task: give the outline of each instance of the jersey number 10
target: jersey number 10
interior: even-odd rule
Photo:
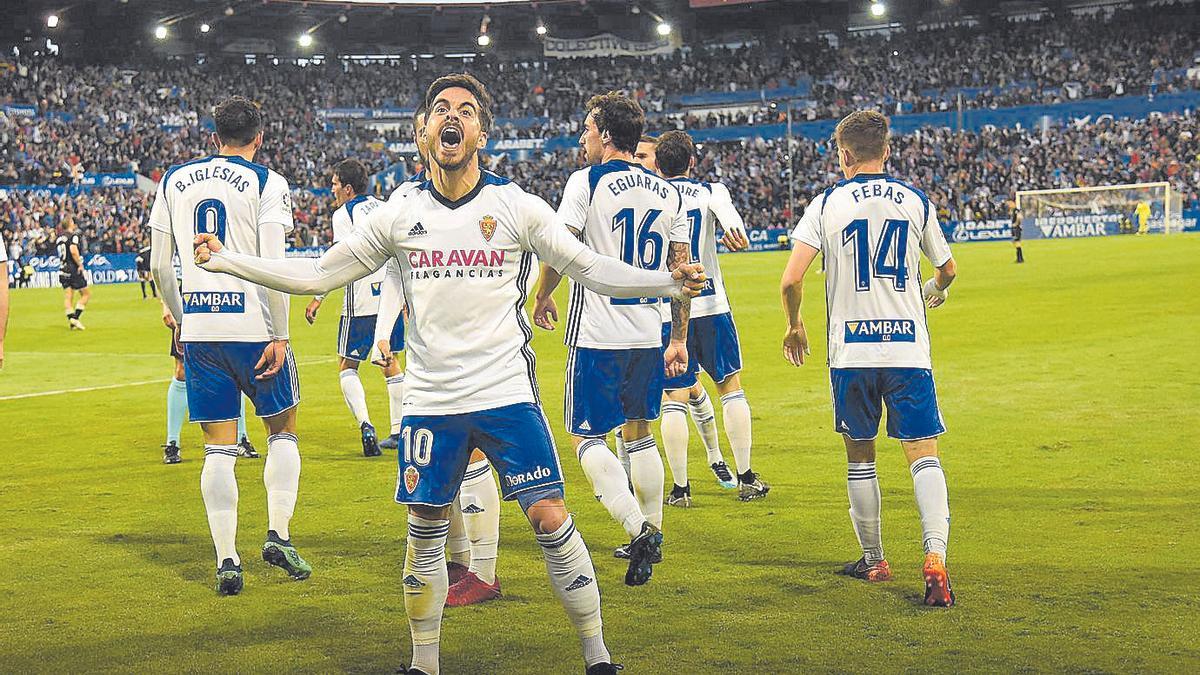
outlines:
[[[226,228],[226,207],[219,199],[205,199],[197,204],[194,214],[194,230],[196,234],[213,234],[223,246],[225,242]]]
[[[856,291],[863,292],[870,290],[872,278],[883,279],[891,279],[893,287],[898,292],[906,291],[907,284],[906,258],[908,239],[909,221],[896,219],[886,219],[873,255],[868,237],[869,231],[867,219],[855,219],[842,232],[842,246],[852,246],[855,264],[855,279]]]
[[[613,219],[612,227],[613,231],[622,230],[622,261],[632,266],[649,270],[660,270],[664,243],[663,235],[650,229],[662,211],[658,209],[649,209],[635,228],[635,214],[633,208],[624,208],[619,211]],[[625,299],[609,298],[612,305],[637,305],[658,303],[658,298],[629,298]]]

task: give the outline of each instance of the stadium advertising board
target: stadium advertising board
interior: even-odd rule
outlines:
[[[138,280],[136,268],[137,253],[85,254],[84,261],[85,274],[91,284],[108,284],[129,282]],[[61,267],[61,260],[56,254],[47,256],[32,256],[26,259],[26,264],[32,267],[34,272],[30,284],[35,287],[51,287],[58,284],[58,274]],[[15,273],[16,265],[10,265],[10,277]]]
[[[626,56],[643,56],[673,53],[679,46],[678,37],[673,35],[649,41],[638,41],[628,40],[609,33],[583,38],[558,38],[549,36],[544,39],[544,55],[548,57],[561,58]]]

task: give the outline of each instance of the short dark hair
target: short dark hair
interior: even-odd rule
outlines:
[[[667,131],[659,137],[656,147],[656,159],[658,167],[664,176],[672,177],[682,175],[686,173],[696,152],[694,143],[686,131]]]
[[[658,140],[654,137],[648,134],[644,134],[639,138],[639,143],[646,143],[657,144]]]
[[[369,177],[367,167],[358,158],[347,158],[335,165],[334,172],[340,182],[344,185],[349,185],[357,195],[367,194],[369,187]]]
[[[243,96],[235,95],[224,100],[215,107],[213,113],[217,136],[221,143],[238,147],[250,144],[262,130],[263,124],[262,114],[257,104]]]
[[[489,131],[493,120],[492,115],[493,100],[483,83],[473,76],[466,73],[455,73],[437,78],[428,88],[423,104],[426,110],[431,110],[438,94],[449,88],[463,88],[470,92],[478,102],[481,127],[484,132]]]
[[[613,91],[605,94],[593,96],[587,103],[586,112],[594,114],[594,119],[597,129],[601,133],[608,132],[615,147],[622,152],[634,153],[645,128],[645,119],[644,112],[636,101],[618,92]]]
[[[835,140],[838,146],[849,151],[855,162],[869,161],[883,158],[890,136],[890,126],[888,118],[880,112],[872,110],[858,110],[841,119],[835,129]]]

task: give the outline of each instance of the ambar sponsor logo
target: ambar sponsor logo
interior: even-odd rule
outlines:
[[[844,338],[846,343],[915,342],[915,321],[908,319],[874,319],[872,320],[849,321],[845,323],[845,334]]]

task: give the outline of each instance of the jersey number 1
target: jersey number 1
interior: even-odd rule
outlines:
[[[869,231],[867,219],[855,219],[842,232],[842,246],[851,245],[855,262],[855,277],[856,291],[864,292],[870,290],[872,277],[880,279],[891,279],[893,287],[898,292],[905,292],[907,284],[906,256],[907,250],[909,221],[894,219],[886,219],[873,255],[868,237]]]
[[[194,230],[196,234],[213,234],[223,246],[225,242],[226,228],[226,209],[224,203],[217,199],[206,199],[197,204],[194,215]]]

